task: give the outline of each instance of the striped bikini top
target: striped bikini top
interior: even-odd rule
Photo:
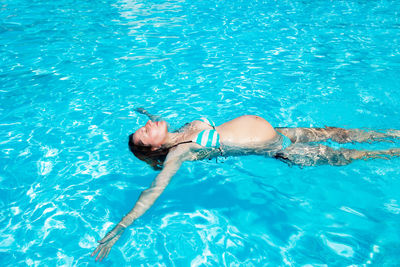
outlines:
[[[214,129],[206,130],[204,130],[198,133],[198,135],[193,139],[189,141],[185,141],[178,143],[170,148],[175,147],[181,144],[194,143],[196,143],[204,147],[209,148],[219,148],[222,154],[222,151],[220,141],[220,137],[219,133],[215,130],[215,123],[205,118],[200,118],[199,120],[206,123]]]
[[[204,147],[211,148],[220,148],[220,137],[219,133],[215,130],[215,123],[205,118],[200,118],[199,120],[206,123],[212,127],[214,129],[205,130],[201,131],[192,141]]]

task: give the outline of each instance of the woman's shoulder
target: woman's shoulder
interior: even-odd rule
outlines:
[[[195,143],[191,142],[186,142],[188,143],[183,143],[176,146],[170,149],[168,153],[167,158],[172,159],[186,161],[190,161],[194,160],[194,155],[197,150],[196,147],[199,146]]]
[[[200,125],[202,125],[203,122],[198,120],[194,120],[194,121],[187,123],[186,123],[181,127],[177,130],[174,132],[187,132],[192,130],[196,130]]]

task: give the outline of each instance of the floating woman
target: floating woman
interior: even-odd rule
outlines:
[[[384,150],[361,150],[340,148],[336,150],[328,146],[316,143],[330,139],[338,143],[361,142],[389,141],[393,138],[400,139],[400,130],[388,130],[381,132],[356,129],[346,129],[333,127],[317,128],[274,128],[264,119],[258,116],[250,115],[241,116],[218,126],[211,121],[204,118],[188,123],[176,132],[169,132],[167,123],[152,115],[143,109],[136,109],[141,113],[147,115],[150,119],[145,125],[129,136],[129,147],[135,156],[151,165],[155,170],[161,170],[149,188],[142,192],[132,210],[110,231],[101,240],[91,256],[97,255],[96,260],[101,260],[108,255],[112,247],[122,234],[124,230],[147,211],[168,185],[171,179],[184,161],[192,161],[221,156],[244,155],[264,155],[278,159],[290,164],[305,166],[310,166],[327,164],[332,165],[345,165],[359,159],[383,158],[388,159],[392,156],[400,156],[400,148],[396,148]]]

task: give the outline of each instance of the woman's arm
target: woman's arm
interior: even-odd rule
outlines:
[[[165,163],[163,169],[156,178],[148,189],[144,190],[140,195],[138,200],[133,208],[126,216],[122,218],[119,224],[125,228],[132,224],[135,220],[144,214],[153,204],[156,200],[162,193],[169,183],[172,177],[177,171],[182,164],[182,160],[170,160],[169,162]]]
[[[151,121],[159,121],[163,120],[161,116],[151,114],[146,110],[143,108],[137,108],[136,111],[147,116]]]
[[[182,154],[179,156],[173,156],[178,153],[169,153],[173,155],[168,155],[164,165],[163,169],[155,179],[149,188],[143,191],[131,211],[125,216],[121,220],[102,240],[98,241],[100,243],[96,249],[91,255],[92,257],[98,253],[96,260],[101,260],[109,254],[111,248],[120,237],[125,229],[148,210],[168,185],[172,177],[178,170],[184,160]]]

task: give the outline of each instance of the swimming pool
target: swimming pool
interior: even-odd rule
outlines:
[[[156,173],[129,153],[126,137],[147,119],[135,113],[134,108],[143,107],[166,118],[174,129],[205,114],[218,124],[242,114],[255,114],[264,117],[274,126],[332,126],[400,129],[400,15],[400,3],[396,1],[118,1],[50,1],[4,0],[0,5],[0,190],[0,261],[2,266],[17,265],[42,266],[90,266],[96,264],[89,256],[99,239],[131,208],[142,190],[149,186]],[[290,266],[397,265],[400,251],[400,159],[361,161],[342,167],[325,166],[301,168],[288,166],[274,159],[247,156],[184,164],[155,205],[129,229],[115,245],[104,265],[215,266]],[[375,148],[400,146],[398,142],[392,144],[354,145],[360,147]]]

